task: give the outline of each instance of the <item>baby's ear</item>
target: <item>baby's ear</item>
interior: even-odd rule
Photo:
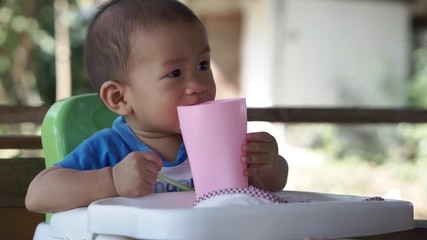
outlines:
[[[125,94],[125,87],[122,83],[115,81],[110,80],[110,81],[103,82],[105,83],[101,86],[100,92],[100,96],[103,101],[108,108],[112,111],[120,115],[124,116],[128,115],[133,112],[132,111],[132,107],[130,103],[126,101]]]

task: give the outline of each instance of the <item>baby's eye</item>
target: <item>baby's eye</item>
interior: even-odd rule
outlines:
[[[199,71],[205,71],[209,69],[209,63],[206,61],[201,61],[203,62],[199,63],[198,68]]]
[[[173,71],[168,74],[168,77],[173,77],[171,78],[179,77],[181,74],[181,70],[179,69],[177,69]]]

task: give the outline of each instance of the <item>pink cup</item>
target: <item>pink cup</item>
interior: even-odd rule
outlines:
[[[189,106],[179,106],[177,107],[180,126],[192,171],[196,195],[196,199],[211,191],[228,188],[248,188],[248,180],[243,173],[247,166],[240,161],[242,154],[241,146],[246,143],[247,125],[247,112],[245,98],[216,100]]]

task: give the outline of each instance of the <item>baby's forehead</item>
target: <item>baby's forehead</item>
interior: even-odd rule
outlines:
[[[209,48],[209,44],[204,27],[198,21],[188,22],[177,22],[161,25],[163,26],[152,27],[139,29],[133,33],[130,42],[130,60],[137,61],[146,59],[150,59],[160,51],[162,56],[177,57],[181,57],[183,47],[187,46],[193,52],[203,52],[204,49]]]
[[[134,23],[146,26],[171,23],[184,20],[189,21],[197,21],[198,18],[191,9],[179,1],[175,0],[120,0],[112,1],[114,4],[106,4],[98,13],[99,17],[116,19],[119,21],[126,21],[132,24]]]
[[[160,21],[155,24],[145,24],[141,23],[141,25],[135,27],[130,36],[130,41],[132,45],[139,43],[148,37],[149,38],[155,38],[159,39],[171,37],[170,34],[178,32],[182,32],[183,35],[188,29],[192,29],[194,34],[194,30],[198,33],[205,35],[206,33],[205,27],[203,26],[201,22],[197,21],[190,21],[181,19],[176,21],[168,22],[170,21]]]

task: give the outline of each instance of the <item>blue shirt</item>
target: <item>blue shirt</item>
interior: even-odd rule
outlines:
[[[113,122],[112,128],[100,130],[87,139],[61,161],[57,165],[63,168],[67,168],[79,170],[91,170],[100,169],[106,167],[113,167],[123,159],[130,153],[136,151],[147,151],[154,152],[151,148],[146,145],[140,140],[137,137],[126,123],[124,117],[120,116]],[[184,144],[180,148],[174,162],[170,162],[162,158],[163,165],[163,169],[159,172],[168,176],[189,186],[194,187],[186,150]],[[155,184],[154,191],[157,192],[176,191],[177,189],[159,181]]]

